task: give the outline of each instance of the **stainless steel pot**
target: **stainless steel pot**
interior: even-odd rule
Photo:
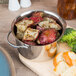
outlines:
[[[32,11],[25,12],[20,15],[15,19],[13,21],[11,27],[11,31],[9,31],[7,38],[9,45],[10,45],[15,48],[18,48],[19,53],[23,56],[28,59],[34,59],[38,57],[40,55],[43,48],[44,47],[47,45],[41,46],[34,46],[26,44],[25,44],[18,39],[16,38],[15,34],[14,30],[15,32],[15,28],[14,24],[26,16],[36,11],[41,11],[48,15],[49,15],[55,19],[61,26],[63,30],[62,31],[61,35],[54,43],[58,41],[62,36],[64,33],[66,26],[66,22],[63,20],[65,19],[63,19],[58,15],[52,12],[44,10],[30,10]],[[16,41],[16,43],[17,45],[12,44],[9,40],[9,35],[12,33]],[[53,43],[52,42],[52,44],[53,44]],[[48,43],[48,45],[49,45],[49,44]],[[56,47],[57,47],[57,46],[56,45]]]

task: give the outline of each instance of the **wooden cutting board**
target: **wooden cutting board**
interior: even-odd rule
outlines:
[[[19,53],[19,57],[22,63],[28,67],[40,76],[57,76],[55,72],[53,71],[54,67],[53,62],[53,58],[49,57],[48,56],[46,52],[45,53],[43,52],[41,53],[43,54],[39,57],[33,60],[29,60],[25,58]],[[68,46],[66,43],[60,43],[56,46],[58,47],[57,50],[58,50],[57,53],[61,52],[62,50],[62,52],[66,51],[70,51],[71,48],[69,47]]]
[[[40,57],[34,60],[29,60],[25,58],[20,54],[19,53],[19,57],[22,63],[28,67],[40,76],[57,76],[53,70],[54,69],[53,62],[53,58],[49,58],[47,54],[47,57],[45,60],[45,57],[41,57],[41,59]],[[58,45],[58,49],[57,53],[61,51],[69,51],[71,48],[70,49],[66,43],[59,43]],[[48,53],[44,53],[46,54]],[[40,59],[40,61],[38,60]],[[42,58],[42,62],[41,60]]]

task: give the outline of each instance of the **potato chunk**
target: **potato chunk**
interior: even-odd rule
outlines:
[[[40,26],[44,28],[50,28],[49,25],[49,21],[43,21],[39,23],[39,27]]]
[[[55,23],[50,23],[49,26],[50,24],[50,28],[55,28],[56,30],[60,30],[61,28],[61,26],[59,24]]]
[[[60,30],[61,28],[62,27],[58,24],[54,22],[44,21],[43,21],[39,23],[39,27],[40,26],[46,29],[49,28],[55,28],[56,30]]]
[[[34,23],[33,20],[21,20],[23,21],[19,21],[19,22],[15,24],[18,30],[21,30],[19,31],[24,32],[27,28],[27,27],[32,25]]]
[[[57,22],[52,18],[48,17],[44,17],[44,21],[55,22],[53,23]]]
[[[22,40],[23,38],[24,33],[20,31],[17,29],[17,33],[16,36],[17,38]]]
[[[24,34],[23,40],[29,41],[33,41],[36,40],[39,34],[39,30],[30,28],[27,28],[27,29]]]

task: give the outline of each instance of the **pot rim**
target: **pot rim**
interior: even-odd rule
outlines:
[[[27,11],[17,16],[13,21],[11,25],[11,29],[12,33],[16,40],[17,40],[25,46],[27,45],[28,46],[43,46],[53,44],[51,43],[43,45],[29,45],[24,43],[18,39],[15,35],[13,30],[14,26],[14,25],[17,21],[17,19],[18,19],[27,15],[27,14],[31,14],[33,12],[40,11],[50,15],[51,16],[55,17],[62,25],[63,31],[62,29],[62,33],[58,39],[53,42],[53,43],[58,41],[64,34],[64,32],[66,28],[67,25],[65,20],[62,18],[57,14],[53,12],[45,10],[29,10],[31,11]]]

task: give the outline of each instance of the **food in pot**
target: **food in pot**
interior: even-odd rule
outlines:
[[[36,29],[40,30],[38,31],[43,31],[45,29],[43,27],[39,26],[37,26]]]
[[[18,29],[17,30],[17,38],[21,40],[22,40],[22,39],[24,35],[24,33]]]
[[[43,21],[39,23],[39,27],[40,26],[46,29],[47,28],[55,28],[56,30],[60,30],[61,28],[62,27],[58,24],[54,22],[44,21]]]
[[[21,31],[22,32],[24,32],[27,28],[28,27],[32,25],[34,23],[33,20],[26,20],[24,19],[20,21],[15,24],[17,27],[17,29]]]
[[[33,14],[32,12],[32,16],[28,19],[30,19],[34,21],[34,24],[36,24],[44,19],[42,18],[44,13],[42,12],[34,12]]]
[[[34,21],[34,24],[36,24],[44,19],[41,18],[43,17],[30,17],[30,19]]]
[[[24,43],[30,45],[36,45],[36,43],[32,41],[29,41],[23,40]]]
[[[47,29],[43,31],[40,35],[37,42],[39,43],[37,44],[45,44],[54,42],[56,38],[56,32],[58,32],[54,29]]]
[[[33,45],[44,45],[49,44],[53,42],[57,39],[58,39],[61,34],[60,30],[61,32],[62,30],[62,28],[60,24],[54,19],[50,16],[49,16],[42,12],[34,12],[31,14],[29,14],[29,16],[24,17],[22,20],[18,21],[15,25],[17,29],[16,36],[16,37],[26,44]]]
[[[24,34],[23,40],[30,41],[35,41],[37,38],[39,34],[39,30],[30,28],[27,28],[27,29]]]
[[[43,17],[44,13],[42,12],[35,12],[31,14],[33,15],[31,16],[38,17]]]
[[[48,21],[52,23],[56,23],[56,21],[52,18],[48,17],[44,17],[44,21]]]

